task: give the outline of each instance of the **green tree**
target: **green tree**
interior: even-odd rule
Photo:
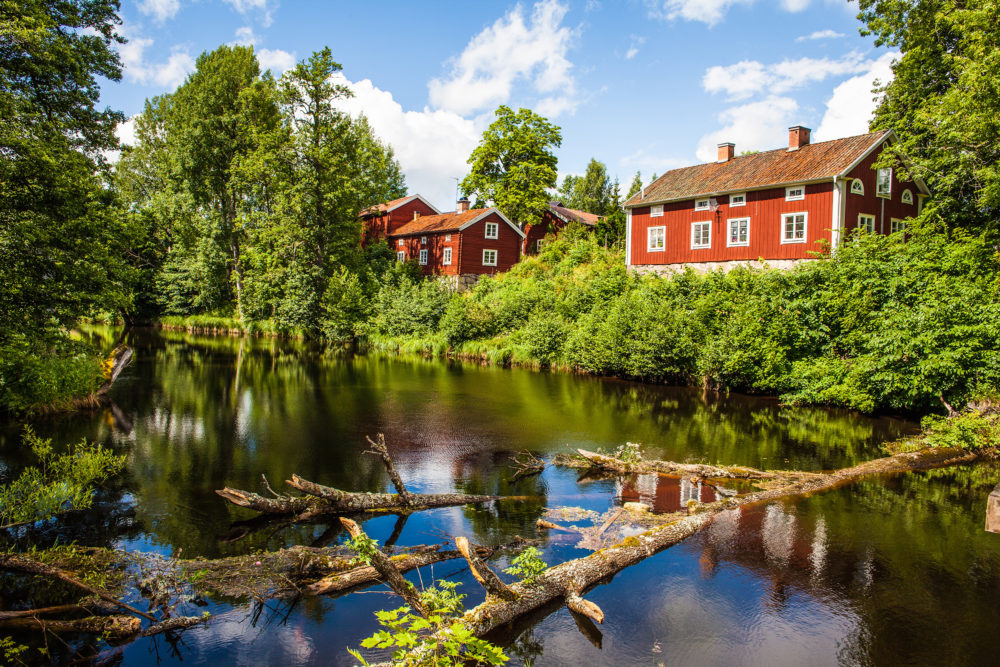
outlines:
[[[1000,113],[1000,89],[996,84],[996,73],[1000,68],[998,5],[995,0],[971,3],[959,0],[859,0],[859,19],[866,24],[861,33],[874,35],[876,45],[899,48],[901,56],[893,65],[893,79],[882,86],[883,97],[872,123],[872,129],[894,128],[899,138],[895,153],[885,158],[885,166],[895,166],[903,172],[923,179],[934,193],[929,207],[951,225],[996,226],[996,212],[1000,206],[1000,127],[996,120]]]
[[[496,112],[496,119],[484,133],[480,143],[469,158],[470,172],[462,182],[461,189],[465,195],[475,195],[478,206],[489,201],[520,227],[538,222],[550,199],[549,191],[557,185],[557,159],[551,150],[561,145],[561,130],[541,116],[528,109],[519,109],[516,113],[507,106],[500,106]]]
[[[606,167],[603,163],[591,157],[584,175],[579,177],[570,175],[565,177],[559,194],[563,202],[567,207],[585,211],[599,215],[606,215],[613,210],[614,185],[611,180]]]

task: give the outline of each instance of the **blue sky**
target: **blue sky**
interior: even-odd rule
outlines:
[[[193,68],[196,55],[225,43],[253,44],[262,64],[276,74],[323,46],[331,47],[355,96],[343,105],[347,111],[367,114],[377,132],[395,148],[412,192],[420,192],[445,211],[453,206],[455,178],[464,176],[468,156],[498,105],[528,106],[562,127],[563,143],[558,151],[560,174],[581,173],[591,156],[603,161],[624,186],[640,170],[646,183],[655,172],[714,159],[717,142],[734,141],[738,151],[784,146],[790,124],[812,127],[816,141],[864,133],[872,110],[872,81],[889,78],[892,53],[859,36],[856,4],[833,0],[540,0],[536,2],[314,2],[303,0],[122,0],[123,33],[131,40],[121,51],[125,68],[122,83],[106,83],[102,101],[131,115],[141,111],[145,98],[173,90]],[[127,142],[129,127],[119,132]]]

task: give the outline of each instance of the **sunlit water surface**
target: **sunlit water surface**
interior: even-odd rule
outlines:
[[[322,524],[247,530],[250,513],[227,504],[213,492],[224,486],[258,490],[264,473],[276,487],[293,473],[340,489],[385,491],[390,485],[378,460],[363,454],[365,435],[384,433],[400,472],[412,491],[531,496],[530,500],[426,511],[408,517],[379,516],[362,525],[373,538],[402,545],[437,543],[459,534],[485,544],[540,537],[535,522],[548,507],[576,507],[604,512],[626,500],[642,500],[658,511],[674,511],[689,499],[713,500],[714,490],[688,482],[651,476],[578,481],[578,471],[549,466],[542,475],[513,482],[512,454],[527,450],[545,457],[574,448],[610,448],[636,441],[650,458],[817,470],[838,468],[881,455],[880,444],[913,431],[914,424],[889,418],[872,419],[842,411],[783,408],[776,401],[564,374],[490,368],[431,360],[325,354],[303,343],[147,332],[131,334],[137,361],[113,388],[113,405],[97,412],[35,421],[37,432],[62,444],[88,437],[129,455],[126,479],[103,495],[96,511],[71,519],[64,539],[190,557],[214,557],[299,544],[334,545],[346,539],[338,528]],[[587,594],[607,614],[599,636],[582,634],[565,608],[545,609],[498,637],[516,665],[657,665],[998,664],[1000,640],[1000,536],[984,532],[985,497],[1000,477],[996,466],[978,466],[870,480],[803,500],[723,513],[706,531],[625,571]],[[261,610],[248,603],[215,600],[208,609],[219,616],[207,626],[188,631],[176,646],[158,638],[108,650],[106,657],[127,664],[353,665],[346,650],[377,629],[373,612],[401,604],[380,586],[347,596],[275,603]],[[418,584],[445,577],[462,582],[469,607],[484,597],[462,561],[450,561],[411,575]],[[0,427],[0,459],[12,474],[26,463],[18,446],[20,424]],[[551,564],[589,554],[564,536],[544,541],[544,558]],[[86,334],[109,348],[117,332],[95,328]]]

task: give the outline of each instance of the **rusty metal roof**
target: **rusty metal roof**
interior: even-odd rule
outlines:
[[[794,152],[784,148],[737,157],[722,163],[715,162],[671,170],[661,176],[641,193],[634,196],[625,203],[626,207],[662,202],[691,199],[697,197],[831,178],[842,173],[858,159],[882,140],[890,130],[805,145]]]

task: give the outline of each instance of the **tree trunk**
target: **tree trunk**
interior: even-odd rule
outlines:
[[[117,639],[131,637],[139,633],[141,628],[141,621],[133,616],[118,615],[114,616],[88,617],[78,619],[60,620],[45,620],[34,617],[23,617],[0,620],[0,627],[9,630],[38,630],[56,633],[89,633],[101,635]]]

